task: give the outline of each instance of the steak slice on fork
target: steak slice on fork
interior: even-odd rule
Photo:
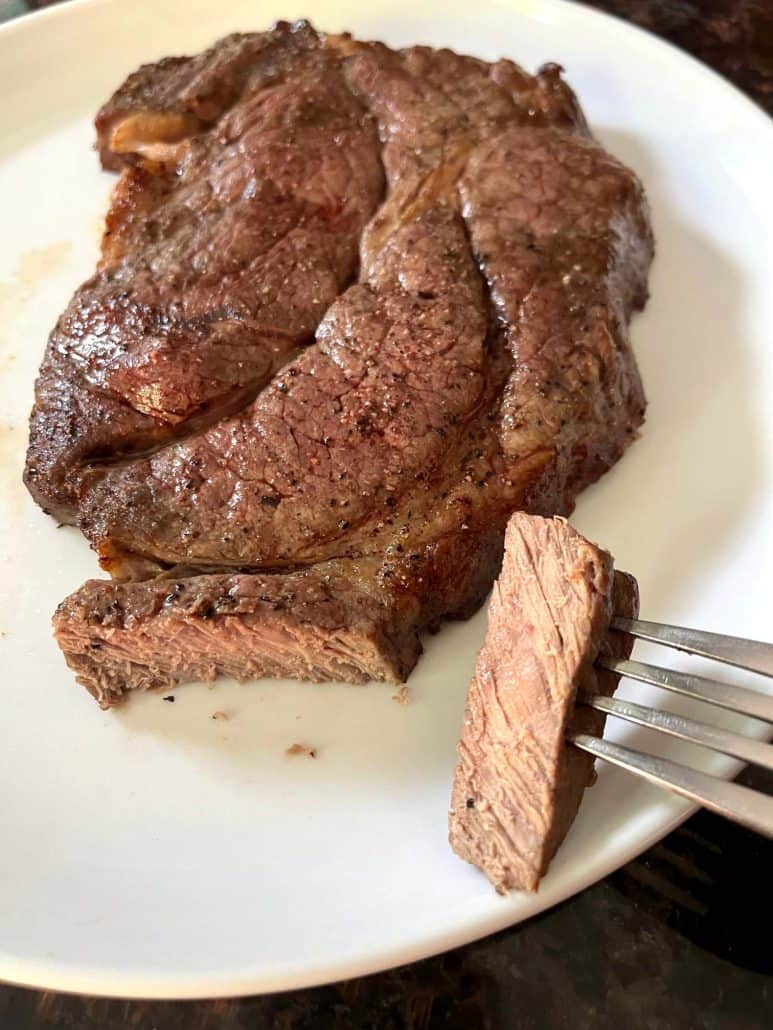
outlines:
[[[638,617],[638,590],[633,577],[615,570],[611,556],[584,538],[565,521],[516,513],[507,527],[503,564],[489,605],[487,637],[478,657],[467,700],[449,816],[450,843],[458,855],[479,867],[501,893],[513,888],[534,891],[575,818],[585,790],[595,780],[593,757],[565,742],[568,729],[601,737],[606,716],[588,707],[575,707],[579,693],[612,695],[619,677],[594,665],[598,655],[627,659],[633,646],[631,637],[609,629],[612,616]]]

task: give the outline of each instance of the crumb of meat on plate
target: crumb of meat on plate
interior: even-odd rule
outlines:
[[[287,748],[285,752],[286,756],[305,756],[311,758],[315,758],[317,753],[315,748],[310,746],[298,743],[295,743]]]

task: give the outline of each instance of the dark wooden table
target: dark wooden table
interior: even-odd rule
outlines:
[[[62,995],[0,986],[0,1030],[58,1027],[74,1030],[328,1030],[457,1030],[762,1030],[773,1026],[773,844],[702,812],[634,862],[564,904],[520,926],[456,951],[382,974],[320,988],[265,997],[193,1003],[124,1002]],[[674,42],[717,69],[773,114],[773,0],[600,0],[592,5],[624,17]],[[0,0],[0,19],[46,3]],[[741,780],[773,793],[773,775],[746,772]]]

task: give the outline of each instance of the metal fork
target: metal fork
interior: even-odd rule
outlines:
[[[575,746],[684,797],[766,836],[773,838],[773,799],[747,787],[723,780],[667,759],[658,757],[587,734],[570,732],[568,738]],[[597,710],[652,729],[773,770],[773,746],[696,720],[602,695],[583,695],[577,701]],[[641,639],[672,647],[773,678],[773,645],[761,642],[645,621],[615,618],[610,627]],[[699,676],[628,660],[599,657],[597,665],[624,676],[773,724],[773,696]]]

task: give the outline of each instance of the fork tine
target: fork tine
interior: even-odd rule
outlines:
[[[636,750],[589,735],[569,733],[568,739],[575,746],[641,777],[657,785],[668,789],[769,838],[773,838],[773,799],[741,785],[717,779],[709,775],[663,758],[644,754]]]
[[[773,677],[773,644],[653,622],[615,617],[611,624],[613,629],[624,631],[638,638],[662,644],[768,676]]]
[[[673,692],[773,723],[773,697],[760,692],[695,675],[675,671],[631,660],[612,659],[600,656],[595,664],[624,676],[664,688]]]
[[[712,749],[773,770],[773,746],[726,730],[668,712],[664,712],[624,700],[599,695],[581,696],[578,701],[583,704],[633,723]]]

